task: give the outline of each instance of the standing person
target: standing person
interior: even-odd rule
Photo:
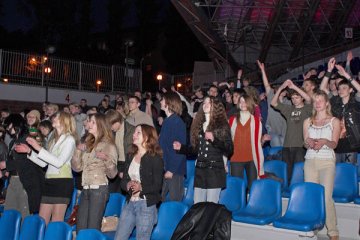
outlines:
[[[161,104],[161,109],[165,112],[166,116],[161,127],[159,142],[163,152],[163,157],[165,168],[164,180],[162,192],[162,201],[166,201],[166,195],[169,193],[171,201],[181,201],[184,194],[184,176],[186,173],[186,155],[182,154],[177,154],[173,147],[173,142],[177,141],[186,146],[186,126],[180,116],[182,112],[182,103],[180,98],[175,92],[166,92],[160,102]]]
[[[327,94],[323,91],[318,91],[314,93],[313,111],[313,115],[305,120],[303,126],[304,144],[307,149],[305,157],[304,172],[305,182],[311,182],[318,183],[324,186],[325,192],[326,222],[327,232],[331,240],[339,240],[339,232],[337,226],[336,213],[332,196],[334,184],[336,160],[334,150],[336,148],[340,134],[340,121],[336,118],[332,116],[330,103]]]
[[[334,96],[330,95],[330,99],[332,110],[332,114],[339,119],[341,124],[340,138],[336,150],[335,148],[337,162],[347,162],[353,164],[357,163],[357,155],[360,150],[360,84],[349,75],[341,65],[336,65],[335,58],[330,58],[328,65],[328,73],[325,74],[321,84],[321,89],[325,90],[328,83],[329,77],[334,67],[337,68],[339,75],[345,78],[345,80],[341,80],[338,84],[338,96]]]
[[[118,111],[114,110],[108,110],[105,116],[107,121],[111,127],[113,134],[115,134],[115,144],[117,148],[118,157],[117,162],[118,176],[113,179],[111,179],[109,185],[109,189],[110,193],[113,192],[121,192],[121,187],[120,185],[124,170],[125,157],[129,150],[132,145],[132,136],[134,132],[135,127],[131,125],[123,119],[122,115]]]
[[[128,239],[135,226],[136,228],[136,239],[141,240],[149,240],[151,236],[152,230],[154,225],[157,221],[157,213],[156,204],[160,203],[161,197],[160,192],[162,188],[163,172],[163,167],[162,152],[158,142],[158,137],[155,127],[143,124],[136,127],[133,137],[133,146],[131,152],[126,156],[124,176],[121,182],[122,189],[127,192],[127,203],[121,213],[114,240],[119,240]]]
[[[271,147],[283,146],[286,133],[286,121],[279,111],[275,110],[271,105],[272,100],[274,97],[275,93],[275,89],[274,89],[270,86],[266,72],[264,63],[263,63],[258,60],[257,61],[258,66],[261,71],[263,84],[265,89],[265,93],[267,98],[268,110],[268,114],[266,122],[266,128],[268,133],[271,137],[271,139],[270,143]],[[284,92],[280,94],[279,98],[281,99],[281,95],[285,95],[286,91],[282,91]]]
[[[251,97],[245,94],[241,98],[240,96],[238,116],[230,118],[229,123],[230,123],[231,133],[234,144],[234,153],[231,158],[231,167],[230,172],[232,176],[240,177],[243,178],[244,173],[244,169],[246,170],[248,189],[251,189],[252,182],[263,175],[264,175],[264,171],[263,166],[264,158],[261,144],[262,130],[262,126],[260,118],[254,116],[255,103]]]
[[[74,171],[78,172],[82,171],[82,184],[83,188],[77,218],[76,230],[78,233],[81,229],[92,228],[100,230],[101,228],[101,223],[107,201],[109,197],[108,178],[113,179],[117,173],[117,151],[114,142],[111,130],[106,122],[105,115],[97,113],[90,117],[88,134],[85,140],[85,143],[78,145],[72,160],[72,167]]]
[[[153,120],[151,116],[148,114],[140,110],[141,100],[136,96],[129,96],[128,104],[129,108],[129,113],[127,117],[126,116],[126,121],[131,124],[131,125],[136,126],[140,124],[146,124],[152,126],[154,126]]]
[[[20,144],[15,147],[15,151],[22,153],[27,153],[30,160],[41,167],[47,167],[45,178],[45,184],[41,199],[41,202],[39,215],[44,218],[47,225],[51,221],[64,221],[64,216],[72,195],[73,189],[73,182],[71,168],[71,161],[76,145],[76,127],[74,118],[68,113],[62,112],[58,112],[53,119],[52,123],[55,130],[54,136],[50,142],[48,150],[43,147],[34,139],[30,137],[26,137],[26,142],[30,145]]]
[[[5,169],[8,152],[8,148],[4,141],[6,132],[5,127],[4,129],[1,125],[0,127],[0,204],[3,204],[5,201],[5,197],[2,191],[2,189],[4,188],[5,180],[8,178],[6,177],[4,168]]]
[[[211,202],[218,203],[221,189],[226,187],[226,174],[227,170],[225,157],[230,157],[233,152],[233,143],[231,137],[230,129],[223,104],[219,99],[211,97],[205,97],[202,107],[198,111],[191,127],[191,145],[192,149],[188,149],[183,145],[176,141],[173,144],[174,149],[180,151],[180,153],[187,153],[192,151],[197,153],[197,159],[195,168],[194,191],[194,203],[203,202]]]
[[[287,170],[288,182],[290,182],[291,177],[293,169],[294,163],[299,162],[304,162],[305,150],[303,146],[304,139],[302,132],[303,124],[304,120],[311,116],[312,112],[312,108],[311,104],[304,104],[304,99],[306,103],[310,103],[311,101],[310,97],[301,89],[294,84],[291,80],[286,80],[279,88],[275,94],[271,102],[272,107],[280,111],[286,119],[287,123],[287,128],[283,148],[282,154],[283,160],[287,165]],[[290,92],[291,100],[293,105],[284,104],[278,101],[280,93],[287,87],[291,90]]]
[[[23,218],[30,214],[37,213],[39,212],[41,197],[41,182],[37,181],[37,179],[32,177],[37,174],[39,167],[34,163],[27,160],[26,150],[23,154],[14,150],[20,144],[26,144],[26,138],[29,136],[28,127],[24,118],[19,114],[10,114],[6,119],[4,123],[7,131],[11,137],[11,141],[9,145],[9,150],[6,164],[4,161],[1,168],[6,168],[6,171],[9,173],[10,177],[9,185],[7,189],[7,195],[5,201],[5,210],[10,209],[16,209],[21,213]]]

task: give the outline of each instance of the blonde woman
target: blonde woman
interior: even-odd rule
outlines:
[[[50,142],[48,149],[46,149],[40,145],[34,138],[28,137],[25,139],[28,144],[20,144],[15,147],[15,151],[22,153],[27,153],[30,160],[42,167],[48,166],[45,177],[45,184],[42,195],[39,215],[44,218],[47,225],[51,221],[63,221],[67,206],[70,201],[73,190],[73,182],[71,168],[71,161],[76,145],[76,129],[75,120],[71,114],[63,112],[57,112],[52,121],[52,125],[55,129],[54,136]]]
[[[108,182],[108,178],[113,179],[117,174],[117,161],[118,157],[116,148],[110,126],[106,123],[105,114],[98,113],[89,116],[88,133],[84,144],[79,144],[73,157],[72,162],[72,169],[77,172],[82,172],[82,184],[83,188],[77,218],[77,232],[83,229],[91,228],[100,230],[102,218],[109,195]]]
[[[313,115],[304,121],[303,132],[305,141],[304,144],[307,149],[305,157],[304,172],[305,182],[311,182],[318,183],[324,186],[325,192],[326,222],[327,232],[331,240],[339,240],[339,234],[337,226],[336,214],[334,204],[332,197],[334,183],[336,159],[334,151],[338,143],[340,132],[340,120],[332,116],[330,104],[327,94],[321,90],[313,94]]]

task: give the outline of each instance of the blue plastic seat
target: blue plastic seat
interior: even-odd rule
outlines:
[[[280,217],[282,212],[281,191],[281,186],[280,182],[270,179],[263,179],[261,180],[254,181],[250,190],[249,199],[248,203],[245,208],[243,208],[233,213],[232,217],[234,221],[238,222],[242,222],[251,224],[262,225],[268,224],[272,222],[276,219]]]
[[[236,211],[244,207],[246,202],[245,191],[246,193],[246,188],[245,181],[241,178],[237,177],[227,176],[226,183],[226,188],[221,191],[220,196],[219,203],[225,205],[225,206],[230,212]]]
[[[38,215],[36,215],[26,216],[23,222],[21,227],[20,236],[19,240],[43,240],[46,226],[44,219]]]
[[[71,201],[70,202],[65,213],[64,221],[65,219],[66,223],[69,219],[73,210],[75,205],[76,205],[77,190],[78,189],[74,188],[72,195]]]
[[[195,171],[195,160],[189,159],[188,158],[186,162],[187,166],[186,164],[187,169],[186,178],[184,180],[184,187],[187,188],[189,184],[189,181],[191,177],[194,177]]]
[[[334,182],[333,197],[333,198],[335,202],[344,203],[351,202],[358,196],[358,192],[357,171],[356,166],[346,163],[340,163],[336,164],[336,170]]]
[[[290,196],[288,206],[284,216],[278,219],[273,222],[273,226],[278,228],[282,228],[300,231],[309,231],[318,230],[322,229],[325,223],[325,206],[324,187],[319,184],[307,182],[295,184],[291,187]]]
[[[305,182],[304,181],[304,162],[298,162],[294,164],[294,166],[292,176],[291,178],[289,187],[285,188],[282,194],[283,197],[289,198],[290,194],[290,190],[291,186],[297,183]]]
[[[359,196],[355,198],[354,201],[355,204],[360,204],[360,196]]]
[[[72,240],[72,231],[71,226],[64,222],[50,222],[46,228],[44,240]]]
[[[102,234],[99,230],[95,229],[82,229],[84,230],[80,230],[76,238],[76,240],[107,240],[105,235]]]
[[[288,185],[287,169],[287,165],[285,162],[278,160],[272,160],[270,161],[265,161],[264,164],[264,171],[267,172],[273,173],[278,177],[282,179],[283,179],[283,181],[282,186],[281,184],[282,189],[286,189]]]
[[[104,215],[105,217],[109,216],[113,216],[120,217],[122,208],[123,208],[126,202],[126,197],[123,195],[119,193],[110,193],[109,199],[106,206]]]
[[[193,176],[189,178],[189,181],[186,193],[182,201],[182,202],[191,207],[194,203],[194,176]]]
[[[267,155],[265,159],[268,160],[282,160],[282,151],[283,147],[282,146],[278,146],[276,147],[270,147],[270,148],[267,153]]]
[[[165,202],[161,204],[159,209],[158,216],[158,220],[157,224],[154,229],[151,236],[151,240],[164,240],[171,239],[171,237],[175,229],[182,218],[185,215],[189,208],[187,205],[181,202],[169,201],[171,202]]]
[[[2,215],[0,219],[0,236],[2,240],[17,240],[19,237],[20,228],[21,220],[21,213],[16,210],[5,210]]]

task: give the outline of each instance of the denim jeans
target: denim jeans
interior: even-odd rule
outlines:
[[[83,189],[81,194],[79,207],[77,215],[76,230],[78,233],[82,229],[88,229],[88,228],[101,230],[101,225],[102,219],[109,196],[108,186],[106,185],[104,186],[100,186],[99,189]]]
[[[218,203],[219,201],[220,194],[221,190],[221,188],[208,189],[196,188],[195,186],[194,191],[194,204],[198,203],[199,202],[211,202]]]
[[[135,227],[136,227],[136,240],[148,240],[150,239],[153,228],[157,221],[157,212],[156,205],[151,205],[153,206],[147,207],[146,200],[140,200],[138,201],[129,201],[125,206],[122,211],[118,224],[114,240],[127,240]]]
[[[170,201],[182,201],[184,194],[184,177],[183,175],[173,174],[173,177],[170,179],[165,179],[165,177],[163,181],[162,194],[162,200],[163,202],[166,201],[166,197],[167,193],[169,193]]]

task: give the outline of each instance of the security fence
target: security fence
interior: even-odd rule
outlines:
[[[72,89],[77,90],[105,92],[126,91],[132,91],[136,89],[142,89],[141,82],[141,70],[134,68],[130,65],[128,67],[115,65],[110,66],[80,62],[65,60],[44,55],[28,54],[4,50],[0,49],[0,77],[4,80],[10,83],[48,87]]]

